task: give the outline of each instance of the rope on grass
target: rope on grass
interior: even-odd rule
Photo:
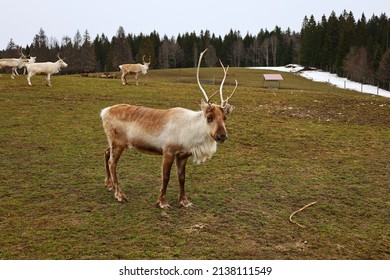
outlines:
[[[292,218],[294,215],[308,207],[313,205],[317,203],[317,201],[316,201],[314,202],[313,202],[307,205],[292,213],[289,218],[290,222],[299,226],[300,227],[305,228],[305,226],[300,224],[299,223],[292,220]]]

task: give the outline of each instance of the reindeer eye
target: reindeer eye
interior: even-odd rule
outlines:
[[[207,118],[207,122],[211,123],[212,121],[213,123],[213,119],[214,119],[212,115],[208,115]]]

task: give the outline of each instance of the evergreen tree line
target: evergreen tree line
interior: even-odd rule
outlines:
[[[92,40],[87,30],[82,35],[78,30],[74,37],[64,36],[60,43],[55,37],[48,38],[43,29],[36,34],[32,43],[23,49],[23,53],[38,57],[36,61],[55,61],[58,53],[67,61],[69,67],[63,70],[63,73],[100,72],[118,71],[118,64],[141,62],[143,55],[151,59],[151,68],[157,68],[161,69],[195,67],[200,52],[207,47],[209,49],[205,56],[205,65],[212,67],[218,65],[218,59],[233,67],[272,66],[284,65],[294,63],[310,67],[314,67],[333,72],[360,82],[376,83],[390,81],[390,54],[389,50],[390,20],[385,14],[378,16],[373,15],[368,21],[364,15],[356,21],[352,13],[344,11],[337,17],[334,11],[327,19],[324,15],[318,23],[313,15],[309,17],[305,16],[300,34],[293,32],[289,29],[283,31],[277,26],[271,31],[261,29],[256,36],[248,33],[244,36],[238,31],[231,30],[224,36],[217,36],[206,30],[196,34],[195,32],[182,34],[170,38],[165,35],[162,37],[155,31],[149,34],[127,34],[121,25],[111,39],[104,34],[98,35]],[[19,53],[19,47],[11,40],[6,49],[0,52],[0,57],[16,57]]]
[[[334,11],[327,19],[324,15],[318,23],[313,16],[304,18],[300,35],[300,41],[301,45],[299,62],[303,65],[323,69],[358,82],[378,85],[379,82],[388,89],[390,80],[390,20],[384,13],[380,17],[373,15],[368,21],[364,14],[356,21],[352,13],[345,11],[337,17]]]
[[[118,71],[118,64],[141,62],[143,56],[151,59],[150,67],[163,69],[196,67],[197,61],[201,51],[208,48],[205,58],[205,64],[210,67],[219,65],[219,58],[226,64],[237,67],[254,66],[273,66],[286,64],[294,61],[299,44],[299,34],[289,31],[283,32],[277,25],[272,32],[261,29],[258,35],[254,36],[249,34],[243,37],[240,32],[231,30],[228,34],[223,37],[212,34],[208,30],[202,31],[197,36],[196,32],[180,34],[176,37],[169,38],[165,36],[161,37],[155,31],[147,35],[143,34],[136,35],[132,34],[126,34],[124,29],[121,25],[115,35],[110,39],[104,34],[98,35],[92,41],[87,29],[82,35],[78,30],[73,39],[65,35],[60,43],[54,38],[48,38],[42,28],[35,36],[32,43],[23,49],[25,54],[37,57],[37,61],[54,61],[59,52],[69,65],[63,72],[78,73],[86,70],[99,72]],[[0,53],[1,57],[14,57],[19,56],[19,47],[11,40],[6,49]]]

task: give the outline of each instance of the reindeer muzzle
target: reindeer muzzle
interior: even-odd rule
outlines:
[[[218,143],[222,143],[226,141],[228,138],[228,136],[226,135],[217,134],[216,139],[215,139]]]

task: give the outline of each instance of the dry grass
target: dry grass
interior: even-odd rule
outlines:
[[[290,74],[285,74],[285,82],[280,90],[270,90],[261,87],[260,71],[232,68],[229,82],[235,77],[239,82],[239,88],[231,103],[237,107],[227,122],[230,137],[228,142],[220,146],[214,157],[201,166],[189,163],[187,174],[187,192],[196,209],[179,208],[177,179],[173,175],[168,190],[168,198],[174,208],[165,212],[154,206],[160,187],[160,157],[126,152],[119,163],[119,179],[130,203],[120,204],[104,187],[103,153],[106,141],[99,117],[100,110],[109,105],[123,102],[162,108],[180,106],[198,110],[201,94],[195,83],[194,69],[154,70],[140,80],[140,86],[122,86],[119,80],[58,76],[52,77],[53,88],[44,87],[44,77],[34,77],[33,87],[28,87],[24,76],[12,80],[5,74],[0,79],[0,259],[390,259],[390,196],[388,184],[390,177],[390,99],[359,94],[308,81]],[[293,218],[307,227],[301,228],[289,222],[290,213],[313,201],[318,202]],[[202,69],[202,80],[221,79],[221,69]],[[208,91],[215,91],[219,86],[206,85]]]

